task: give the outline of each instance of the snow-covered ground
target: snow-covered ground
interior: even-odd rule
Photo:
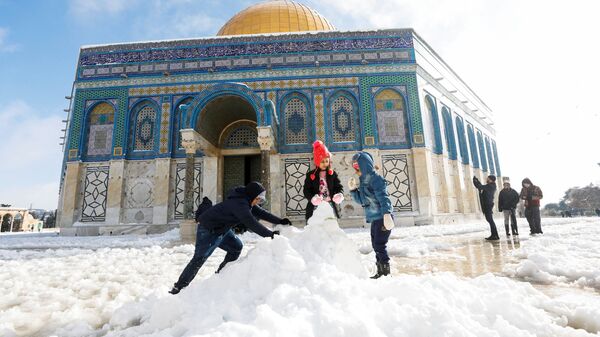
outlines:
[[[193,253],[193,245],[177,243],[178,231],[152,236],[86,237],[69,238],[39,235],[0,236],[0,336],[365,336],[585,336],[600,335],[600,219],[543,219],[544,236],[529,238],[526,225],[521,227],[520,248],[512,251],[512,258],[502,272],[470,278],[451,272],[405,274],[394,265],[394,276],[376,280],[367,279],[374,261],[368,230],[339,230],[331,217],[331,210],[320,206],[316,220],[303,230],[283,228],[282,235],[274,240],[259,238],[252,234],[243,235],[245,246],[242,258],[217,274],[213,273],[225,254],[219,250],[209,259],[192,284],[175,297],[167,292]],[[456,258],[457,243],[464,239],[478,240],[486,235],[487,226],[477,224],[396,228],[389,249],[397,259],[423,259],[434,256]]]

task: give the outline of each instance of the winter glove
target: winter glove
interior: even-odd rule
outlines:
[[[287,225],[292,226],[292,225],[291,221],[287,218],[285,218],[281,220],[280,223],[282,225]]]
[[[271,239],[274,239],[275,235],[280,235],[280,231],[279,230],[276,230],[272,231]]]
[[[323,201],[323,197],[322,196],[317,194],[318,195],[313,196],[312,200],[311,198],[311,203],[315,206],[316,206],[320,205]]]
[[[358,189],[359,185],[359,184],[354,176],[348,181],[348,187],[349,187],[351,191]]]
[[[395,224],[391,214],[385,214],[383,218],[384,226],[388,231],[394,228],[395,226]]]
[[[340,204],[344,201],[344,197],[342,193],[338,193],[333,196],[333,202],[339,205]]]

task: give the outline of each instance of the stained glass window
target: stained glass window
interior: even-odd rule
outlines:
[[[295,97],[287,102],[284,109],[284,112],[286,124],[286,144],[304,144],[308,143],[307,120],[307,115],[308,109],[306,104],[302,99]]]
[[[331,118],[332,134],[334,142],[353,142],[356,140],[355,127],[355,106],[349,98],[345,95],[341,95],[333,100],[330,106]]]
[[[406,131],[404,98],[396,91],[391,89],[385,89],[380,91],[375,98],[375,108],[377,116],[378,129],[379,133],[379,139],[381,143],[405,143],[407,140]]]
[[[112,142],[114,119],[115,109],[110,103],[102,102],[95,106],[90,114],[89,121],[89,127],[87,153],[88,156],[101,156],[110,155],[112,150]]]
[[[153,106],[149,105],[145,105],[138,111],[135,122],[135,138],[134,151],[152,151],[154,148],[154,139],[156,119],[156,110]]]

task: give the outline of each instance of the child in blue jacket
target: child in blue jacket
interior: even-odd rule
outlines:
[[[392,228],[394,227],[393,212],[392,205],[387,192],[385,179],[376,172],[373,158],[368,152],[359,152],[352,157],[353,167],[359,176],[359,183],[353,176],[348,183],[354,201],[362,205],[364,209],[367,223],[371,223],[371,240],[373,248],[376,254],[376,259],[377,273],[370,278],[376,279],[390,274],[389,256],[386,248]]]

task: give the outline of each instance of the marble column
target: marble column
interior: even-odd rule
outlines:
[[[200,135],[193,129],[182,129],[181,132],[182,145],[186,153],[186,162],[184,186],[184,219],[180,225],[180,235],[183,240],[191,240],[195,239],[195,234],[197,225],[194,218],[194,201],[193,199],[194,193],[193,189],[194,185],[194,172],[195,156],[196,152],[199,148],[200,142]]]
[[[168,211],[169,189],[171,166],[171,158],[157,158],[155,161],[156,168],[155,169],[154,195],[153,212],[153,224],[160,225],[164,225],[168,224]]]
[[[261,182],[265,188],[267,192],[267,194],[271,195],[272,191],[270,182],[271,154],[275,152],[275,143],[274,134],[271,126],[257,126],[258,136],[258,141],[261,151]],[[266,207],[270,208],[270,203],[267,203]]]
[[[434,222],[433,215],[438,213],[436,198],[436,187],[434,186],[433,165],[434,165],[432,155],[430,150],[426,148],[413,148],[412,150],[414,163],[416,187],[417,196],[419,208],[419,215],[415,221],[419,224],[433,224]]]
[[[82,163],[78,161],[76,162],[68,162],[67,165],[66,172],[63,184],[63,202],[61,216],[58,223],[59,227],[64,228],[68,228],[72,226],[76,219],[75,211],[78,200],[78,193],[80,189],[80,179],[82,167]]]
[[[124,184],[125,160],[111,160],[110,163],[108,185],[107,197],[106,224],[112,225],[116,225],[120,224],[121,210],[124,193],[123,194]]]

